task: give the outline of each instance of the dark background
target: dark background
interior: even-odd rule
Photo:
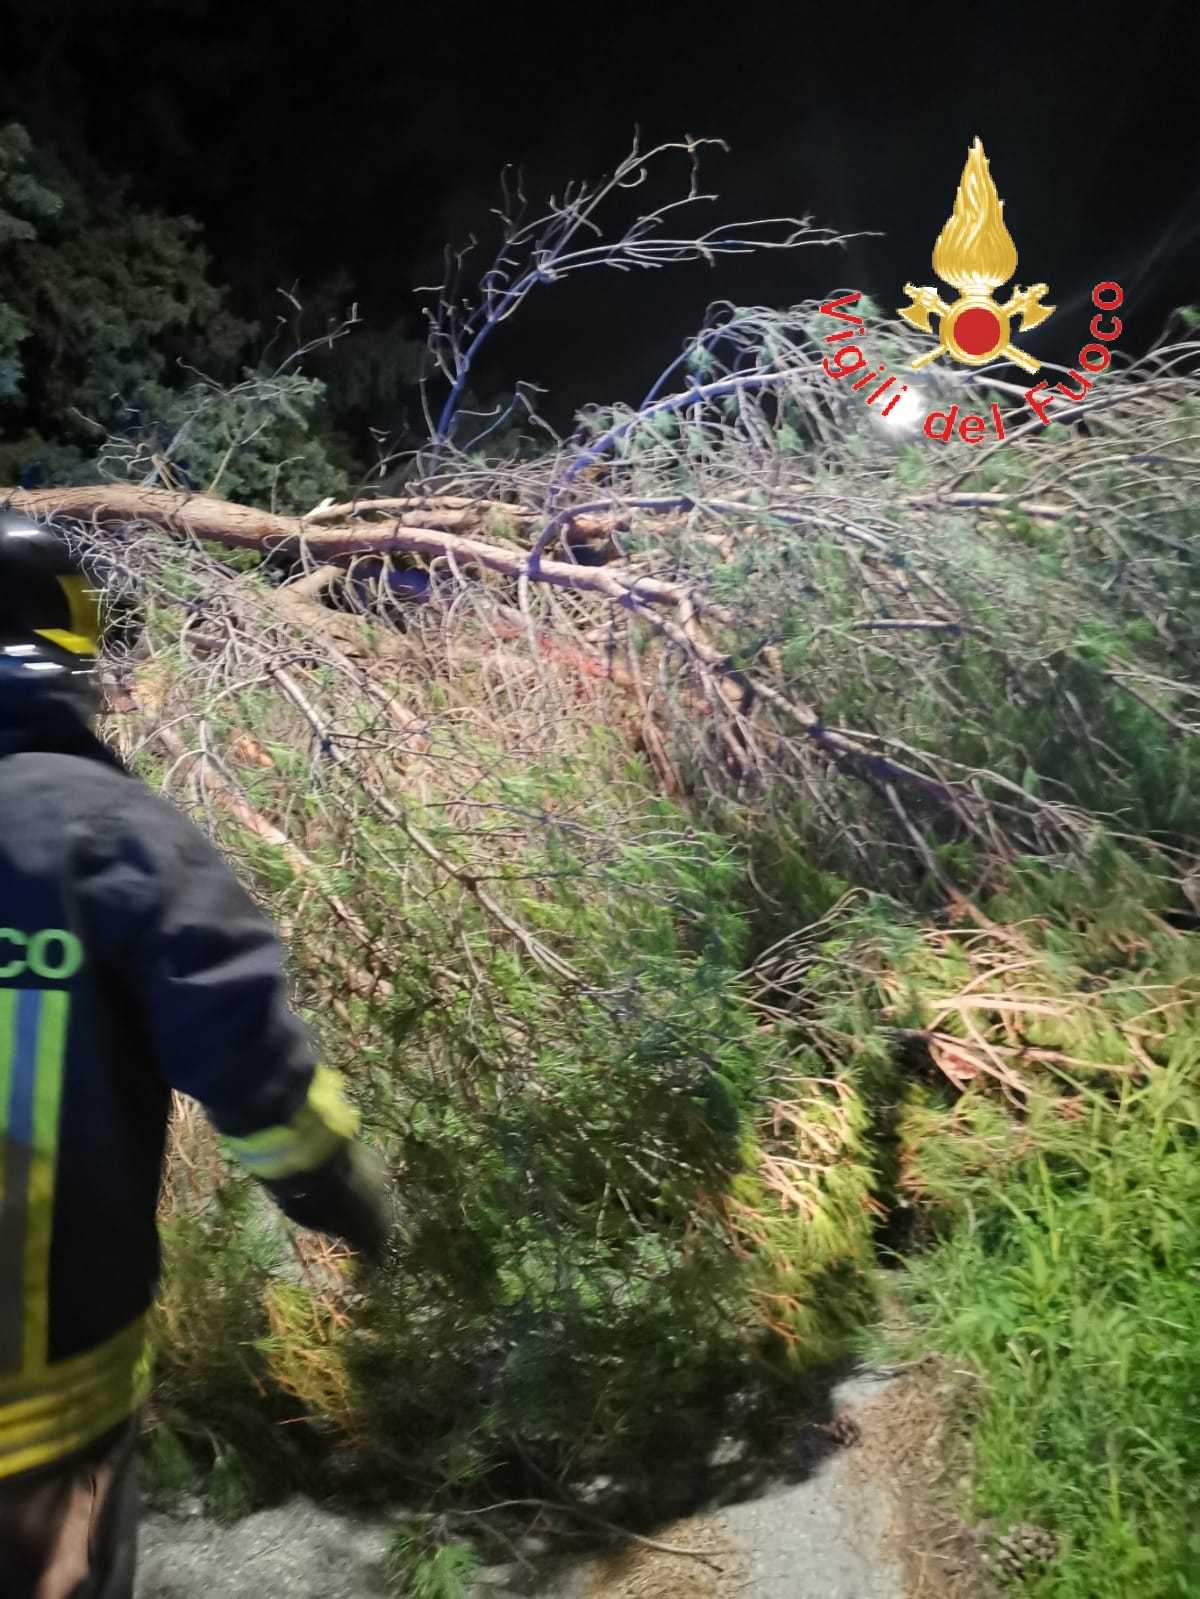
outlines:
[[[1091,284],[1115,277],[1127,292],[1125,351],[1145,349],[1176,305],[1200,301],[1200,9],[1193,0],[1152,0],[1140,5],[759,5],[458,6],[411,3],[155,0],[2,0],[3,116],[23,119],[36,139],[58,137],[133,178],[138,200],[203,222],[218,278],[232,285],[239,310],[270,319],[276,285],[298,283],[301,295],[337,280],[377,325],[408,317],[420,335],[413,288],[438,271],[440,246],[486,227],[503,163],[523,163],[532,197],[611,168],[628,149],[637,123],[646,144],[690,134],[727,139],[730,153],[708,152],[701,173],[722,200],[703,209],[695,231],[724,219],[809,214],[817,224],[884,235],[829,248],[624,275],[600,271],[543,291],[498,337],[490,357],[501,382],[522,377],[549,387],[546,413],[561,424],[580,403],[638,399],[716,298],[781,306],[841,287],[860,287],[893,311],[905,280],[934,283],[929,252],[950,208],[970,141],[981,135],[1020,256],[1019,282],[1048,281],[1057,311],[1029,346],[1045,359],[1071,362],[1084,338]]]

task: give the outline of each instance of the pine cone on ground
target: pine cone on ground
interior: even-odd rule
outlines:
[[[850,1447],[861,1441],[861,1431],[856,1421],[848,1415],[840,1415],[821,1427],[841,1447]]]
[[[997,1540],[995,1552],[990,1562],[1001,1574],[1012,1580],[1018,1580],[1051,1563],[1057,1557],[1058,1547],[1055,1535],[1047,1529],[1030,1523],[1018,1523]]]

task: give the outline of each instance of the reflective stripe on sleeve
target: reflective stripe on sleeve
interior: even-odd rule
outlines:
[[[355,1137],[359,1126],[359,1113],[345,1098],[341,1073],[319,1064],[315,1069],[305,1103],[289,1122],[253,1134],[237,1137],[224,1137],[221,1141],[231,1154],[257,1178],[270,1181],[313,1170],[334,1155],[343,1143]]]

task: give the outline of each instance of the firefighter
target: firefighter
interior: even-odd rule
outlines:
[[[135,1463],[138,1410],[149,1386],[144,1324],[160,1271],[156,1213],[172,1088],[200,1101],[225,1145],[294,1221],[342,1238],[373,1264],[385,1253],[391,1201],[378,1158],[357,1140],[358,1120],[337,1073],[315,1059],[310,1036],[288,1009],[284,952],[273,929],[205,838],[183,815],[131,774],[91,730],[98,709],[99,594],[63,535],[0,504],[0,1594],[5,1599],[131,1599],[138,1511]]]

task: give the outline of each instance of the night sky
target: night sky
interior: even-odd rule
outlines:
[[[779,306],[857,286],[894,310],[906,279],[933,284],[930,249],[949,212],[970,141],[981,135],[1020,257],[1019,282],[1048,281],[1057,313],[1028,342],[1034,354],[1071,363],[1084,338],[1092,283],[1116,278],[1127,292],[1125,351],[1145,348],[1175,304],[1200,302],[1200,12],[1196,0],[1147,0],[1142,5],[1012,4],[698,5],[491,6],[200,0],[3,0],[4,118],[21,117],[37,139],[58,128],[134,179],[138,199],[203,221],[218,277],[233,285],[240,310],[269,316],[276,284],[315,285],[342,271],[368,320],[384,324],[415,315],[413,288],[436,272],[441,245],[486,225],[503,163],[523,163],[532,196],[608,169],[627,151],[637,123],[647,144],[689,134],[727,139],[730,152],[710,151],[701,172],[722,201],[704,208],[697,230],[723,220],[794,214],[846,231],[879,230],[847,246],[624,275],[600,272],[546,291],[507,327],[493,350],[494,375],[548,386],[547,414],[560,423],[582,402],[636,401],[716,298]]]

